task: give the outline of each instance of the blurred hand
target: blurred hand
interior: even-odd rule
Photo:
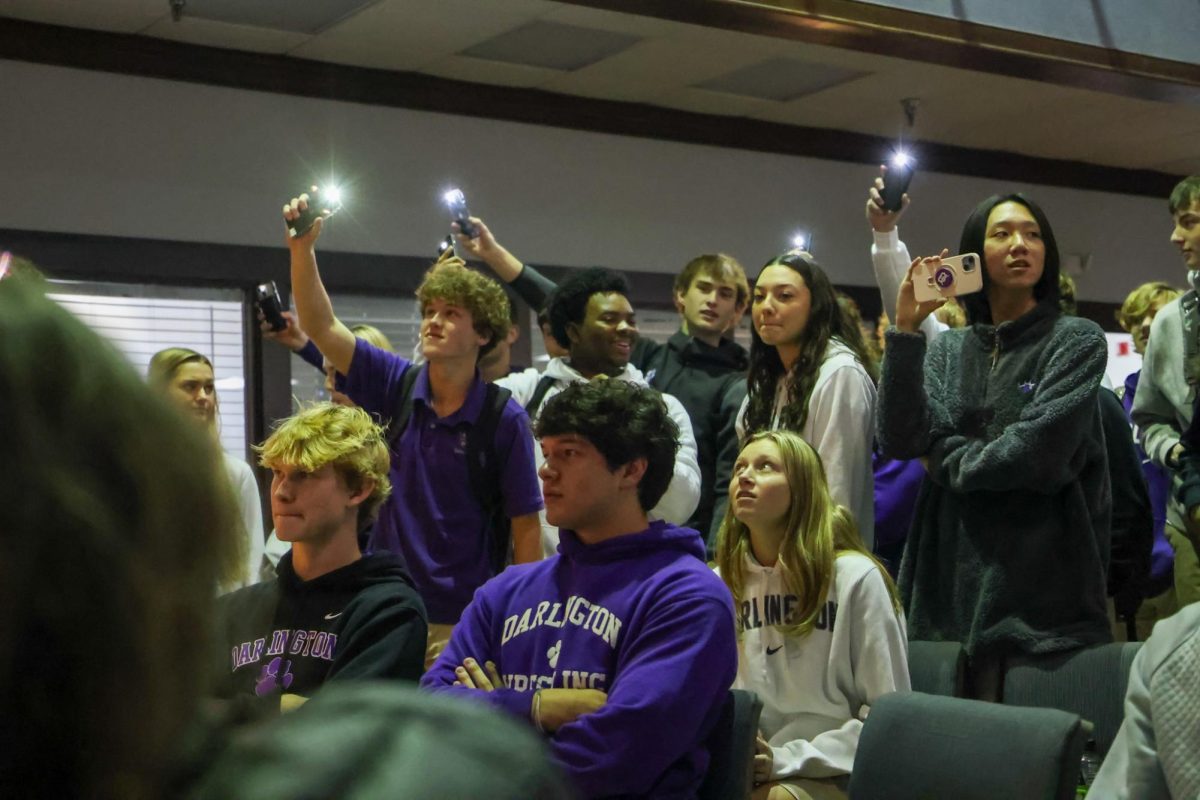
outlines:
[[[486,261],[499,250],[499,246],[489,229],[479,217],[470,217],[469,221],[477,228],[477,235],[472,239],[463,234],[457,222],[451,222],[451,228],[457,242],[461,249],[478,259]]]
[[[756,735],[755,748],[755,753],[753,761],[753,779],[755,783],[764,783],[770,780],[773,767],[773,750],[760,731]]]

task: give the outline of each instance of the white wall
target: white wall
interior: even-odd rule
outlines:
[[[773,253],[786,248],[791,231],[801,224],[816,231],[815,252],[839,283],[866,285],[872,282],[863,204],[873,165],[858,165],[205,86],[0,60],[0,228],[272,246],[281,242],[280,206],[292,193],[333,171],[348,183],[349,209],[328,227],[326,246],[334,250],[428,256],[448,224],[439,203],[441,190],[455,181],[467,192],[470,205],[520,257],[536,262],[671,272],[697,253],[720,249],[741,258],[752,274]],[[1170,244],[1165,200],[920,173],[912,186],[916,205],[901,229],[915,254],[956,245],[962,221],[976,202],[994,191],[1028,190],[1048,210],[1063,252],[1092,252],[1091,271],[1078,282],[1080,299],[1119,301],[1132,286],[1151,278],[1182,282],[1184,269]]]

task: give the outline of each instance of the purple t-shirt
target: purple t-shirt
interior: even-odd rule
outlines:
[[[401,554],[427,609],[430,623],[455,624],[477,588],[494,575],[489,556],[489,525],[469,483],[466,449],[467,432],[482,413],[486,386],[477,374],[461,409],[440,419],[431,406],[431,392],[427,368],[423,366],[413,388],[412,416],[392,453],[390,475],[394,491],[382,507],[372,535],[371,548]],[[528,418],[521,406],[510,398],[497,425],[494,452],[498,455],[505,514],[511,518],[533,513],[543,508]],[[401,389],[401,377],[412,362],[358,339],[344,391],[353,401],[385,423],[394,416]]]
[[[696,531],[656,520],[646,530],[586,546],[572,531],[562,530],[559,554],[538,563],[512,567],[482,587],[454,631],[445,651],[420,681],[423,688],[488,702],[528,721],[534,692],[540,688],[590,688],[607,692],[607,705],[564,726],[547,742],[552,757],[574,780],[581,797],[694,797],[709,762],[702,742],[713,727],[736,674],[738,654],[731,593],[706,564],[704,542]],[[467,657],[496,663],[503,685],[489,694],[454,685],[454,669]]]

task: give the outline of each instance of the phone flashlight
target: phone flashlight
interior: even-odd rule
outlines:
[[[903,204],[903,195],[907,190],[915,168],[915,162],[911,155],[901,148],[897,148],[892,155],[887,170],[883,177],[883,190],[881,194],[884,209],[888,211],[899,211]]]
[[[460,189],[454,188],[444,192],[443,199],[450,212],[452,221],[457,223],[462,234],[469,238],[476,238],[479,234],[479,230],[470,221],[470,213],[463,193]]]

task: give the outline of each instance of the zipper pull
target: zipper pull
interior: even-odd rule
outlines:
[[[991,360],[991,371],[993,371],[996,367],[1000,351],[1000,343],[998,335],[995,334]]]

